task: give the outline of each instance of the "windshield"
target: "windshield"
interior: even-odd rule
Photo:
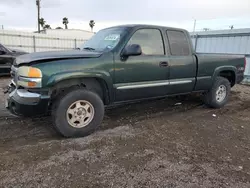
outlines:
[[[118,27],[120,28],[110,28],[101,30],[94,35],[94,36],[84,43],[81,47],[81,49],[90,50],[102,51],[106,50],[110,50],[114,48],[119,42],[122,37],[124,36],[125,32],[125,28],[122,28]]]

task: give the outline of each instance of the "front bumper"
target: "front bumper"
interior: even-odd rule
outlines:
[[[48,111],[50,98],[49,96],[38,93],[34,93],[29,91],[25,89],[20,89],[16,88],[12,81],[9,87],[8,92],[9,93],[6,99],[5,103],[5,107],[12,113],[19,116],[33,116],[46,114]]]

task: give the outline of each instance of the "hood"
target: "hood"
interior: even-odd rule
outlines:
[[[16,65],[25,64],[36,61],[49,60],[63,59],[84,58],[94,58],[99,57],[103,54],[100,52],[89,51],[81,50],[73,50],[69,51],[58,51],[42,52],[38,52],[21,55],[16,58],[16,62],[15,63]]]

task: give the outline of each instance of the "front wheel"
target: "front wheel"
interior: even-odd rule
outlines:
[[[221,77],[217,77],[214,82],[212,86],[212,87],[209,92],[205,94],[204,99],[205,104],[210,107],[215,108],[220,108],[224,106],[228,101],[231,89],[231,87],[230,83],[227,78]]]
[[[53,121],[54,119],[54,124],[56,128],[63,136],[68,137],[85,136],[89,134],[95,130],[101,123],[104,115],[104,106],[103,102],[97,94],[93,92],[83,89],[78,89],[70,92],[58,99],[54,105],[52,113]]]

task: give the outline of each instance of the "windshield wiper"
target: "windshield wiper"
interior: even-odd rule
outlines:
[[[95,49],[90,47],[86,47],[82,49],[91,50],[95,50]]]

